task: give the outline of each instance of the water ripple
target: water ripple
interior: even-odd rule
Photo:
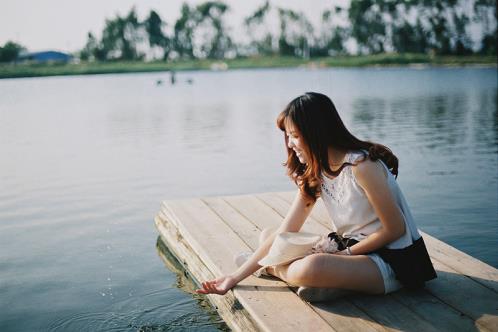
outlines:
[[[218,331],[224,323],[221,319],[214,319],[207,317],[204,312],[177,312],[170,310],[173,304],[166,304],[146,309],[138,310],[129,309],[122,313],[114,311],[81,313],[63,317],[55,321],[48,325],[47,331],[55,332],[60,331],[166,331],[180,331],[207,330]]]

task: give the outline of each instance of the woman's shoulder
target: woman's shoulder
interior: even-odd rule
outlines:
[[[366,156],[356,161],[356,165],[352,166],[352,172],[358,183],[362,186],[373,181],[381,180],[385,181],[387,175],[385,169],[379,160],[373,161]]]
[[[354,164],[359,163],[363,161],[368,159],[368,152],[365,150],[353,150],[347,152],[347,156],[346,161]]]

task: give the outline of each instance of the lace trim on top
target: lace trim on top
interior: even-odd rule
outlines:
[[[346,166],[337,177],[332,179],[327,177],[326,175],[322,175],[321,192],[328,196],[334,201],[338,203],[343,203],[345,196],[345,186],[348,181],[353,178],[352,170],[352,166]],[[352,153],[348,153],[346,160],[346,162],[353,163],[353,159],[354,155]]]

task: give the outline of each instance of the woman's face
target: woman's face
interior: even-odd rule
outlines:
[[[301,164],[306,164],[308,160],[308,150],[303,138],[298,129],[290,122],[286,127],[286,134],[288,138],[287,144],[290,149],[294,150]]]

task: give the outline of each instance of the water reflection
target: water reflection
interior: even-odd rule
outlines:
[[[477,129],[483,134],[476,137],[477,144],[484,139],[487,147],[491,147],[496,139],[496,100],[493,102],[489,94],[481,94],[478,101],[479,107],[474,107],[469,103],[473,96],[458,94],[448,94],[446,95],[422,96],[395,98],[391,100],[376,98],[357,98],[352,103],[353,114],[352,119],[353,126],[358,132],[360,136],[366,139],[379,138],[386,138],[392,141],[396,141],[396,145],[407,143],[415,145],[419,149],[437,149],[440,153],[449,154],[457,153],[459,149],[475,144],[468,135]]]
[[[353,114],[352,121],[353,119],[353,125],[361,126],[362,130],[362,134],[364,138],[370,140],[374,137],[379,138],[383,138],[385,133],[387,109],[387,100],[379,98],[367,98],[361,97],[355,99],[352,104]]]
[[[498,93],[496,89],[491,89],[493,90],[484,91],[479,94],[474,106],[476,110],[473,115],[472,118],[474,122],[474,126],[472,127],[473,137],[476,143],[476,152],[480,154],[483,153],[498,153]]]
[[[231,121],[232,112],[229,112],[229,106],[225,103],[217,103],[215,104],[209,104],[201,108],[197,107],[192,104],[185,105],[183,109],[179,110],[177,114],[181,121],[181,131],[182,141],[186,144],[185,148],[196,150],[203,149],[207,146],[212,146],[216,145],[216,150],[222,153],[225,149],[223,146],[223,138],[226,137],[226,131],[228,127],[227,123]],[[170,124],[173,126],[176,124]]]

